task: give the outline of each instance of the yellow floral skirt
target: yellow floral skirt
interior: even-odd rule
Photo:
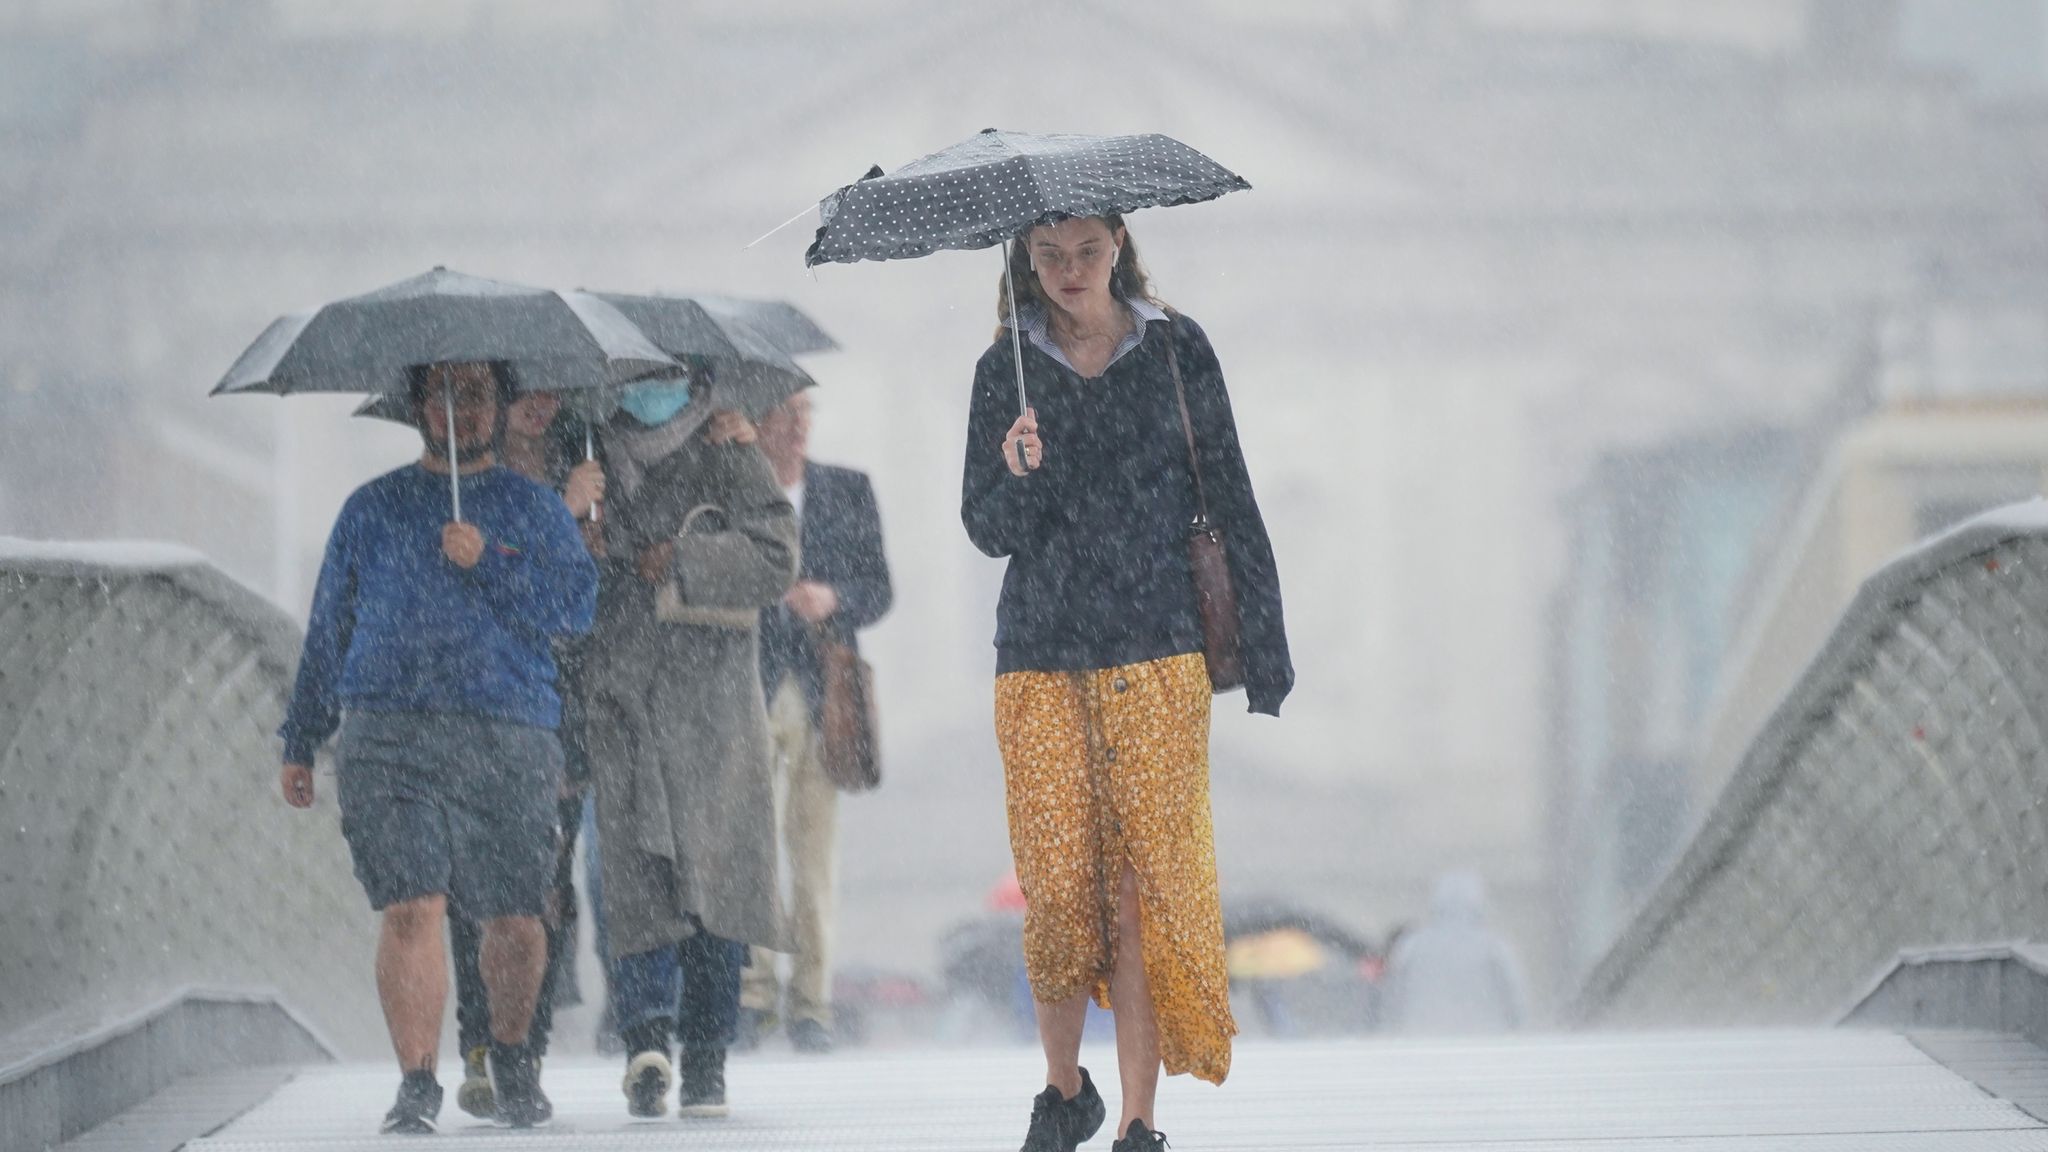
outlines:
[[[1231,1014],[1208,782],[1208,749],[1211,691],[1203,656],[1191,654],[1103,671],[1006,673],[996,680],[995,727],[1005,770],[1009,830],[1019,880],[1026,898],[1025,961],[1035,1000],[1052,1004],[1089,991],[1106,1008],[1117,946],[1117,894],[1125,863],[1138,879],[1142,961],[1150,984],[1165,1070],[1221,1084],[1229,1070],[1235,1024]]]

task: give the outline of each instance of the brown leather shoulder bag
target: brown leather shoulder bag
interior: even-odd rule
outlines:
[[[820,731],[822,768],[838,790],[855,793],[873,790],[881,781],[878,714],[872,667],[827,625],[812,625],[811,633],[821,666],[824,687]]]
[[[1241,618],[1228,566],[1223,530],[1210,519],[1190,414],[1176,353],[1177,337],[1169,319],[1167,341],[1167,359],[1174,384],[1197,497],[1197,516],[1190,525],[1187,543],[1193,590],[1204,637],[1204,652],[1213,692],[1230,692],[1245,685],[1240,642]]]

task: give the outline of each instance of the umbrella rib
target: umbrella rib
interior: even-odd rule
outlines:
[[[741,251],[749,250],[759,244],[799,221],[811,212],[819,209],[819,204],[813,203],[804,208],[784,222],[776,226],[742,247]]]

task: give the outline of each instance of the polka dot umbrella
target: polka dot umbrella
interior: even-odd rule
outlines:
[[[806,264],[913,258],[946,249],[976,249],[1003,245],[1008,269],[1008,244],[1025,227],[1062,218],[1124,214],[1140,209],[1200,202],[1250,187],[1250,183],[1193,148],[1164,135],[1037,135],[988,129],[965,141],[885,174],[879,167],[825,198],[819,205],[821,225],[805,257]],[[1020,408],[1024,406],[1021,342],[1013,314],[1011,332],[1017,366]]]

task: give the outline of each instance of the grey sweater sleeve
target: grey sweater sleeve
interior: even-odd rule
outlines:
[[[673,565],[685,604],[724,608],[764,608],[777,602],[796,578],[799,552],[795,513],[762,454],[753,446],[735,444],[709,448],[703,454],[704,482],[699,489],[717,512],[702,516],[676,540]]]

